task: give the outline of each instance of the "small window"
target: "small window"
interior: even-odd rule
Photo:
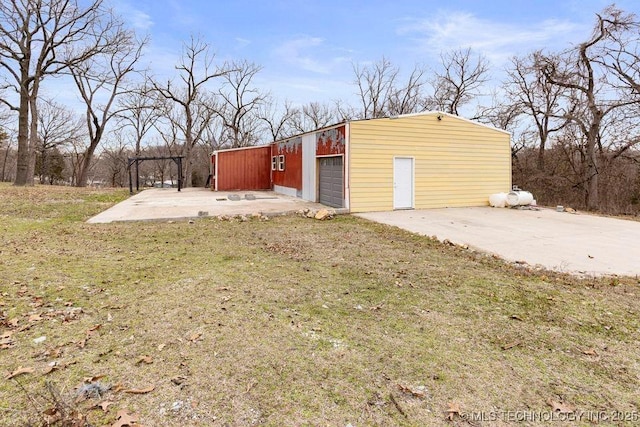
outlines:
[[[271,169],[272,171],[276,171],[278,166],[278,157],[276,156],[272,156]]]
[[[278,161],[278,170],[280,171],[284,171],[285,169],[285,157],[284,155],[280,155]]]

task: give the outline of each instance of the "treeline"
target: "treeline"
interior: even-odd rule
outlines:
[[[351,65],[355,103],[339,100],[329,103],[292,104],[258,88],[255,83],[262,67],[248,60],[218,61],[207,41],[195,37],[185,42],[172,79],[162,80],[140,66],[148,39],[139,37],[101,0],[96,0],[87,7],[65,0],[8,0],[0,4],[0,69],[5,86],[0,101],[6,108],[0,120],[0,178],[22,186],[38,180],[47,183],[123,185],[122,158],[153,153],[185,156],[185,185],[199,185],[208,174],[208,153],[219,148],[248,146],[273,141],[349,119],[374,118],[432,110],[458,114],[511,131],[514,183],[533,192],[540,204],[562,204],[580,208],[618,213],[638,213],[640,185],[639,157],[640,129],[640,59],[637,49],[640,39],[640,22],[636,16],[611,5],[595,15],[593,30],[579,43],[562,51],[536,51],[512,58],[506,70],[506,80],[492,88],[491,65],[484,56],[466,48],[442,53],[439,65],[432,69],[416,66],[411,70],[402,70],[384,57],[373,63]],[[73,81],[86,111],[80,117],[66,106],[40,95],[41,83],[62,74]],[[145,179],[152,184],[173,172],[145,166]]]

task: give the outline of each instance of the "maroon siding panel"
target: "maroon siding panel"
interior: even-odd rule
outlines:
[[[218,169],[216,172],[219,191],[250,190],[266,190],[271,189],[271,146],[262,146],[255,148],[218,152]]]
[[[300,136],[289,140],[277,143],[273,145],[273,156],[284,155],[285,161],[285,171],[273,171],[273,183],[276,185],[302,190],[302,140]]]
[[[324,131],[316,134],[316,156],[340,155],[345,153],[345,133],[346,129],[344,125],[340,127]]]

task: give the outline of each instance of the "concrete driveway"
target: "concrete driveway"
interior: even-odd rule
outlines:
[[[214,192],[209,189],[201,188],[184,188],[179,193],[176,189],[168,188],[154,188],[145,190],[95,216],[88,220],[89,223],[107,223],[119,221],[135,221],[192,218],[201,216],[240,215],[251,215],[255,213],[259,213],[267,216],[297,211],[303,209],[319,210],[327,207],[320,204],[308,202],[303,200],[278,194],[270,191]]]
[[[585,275],[617,275],[640,276],[640,222],[601,217],[585,214],[560,213],[550,209],[528,210],[482,207],[472,208],[456,208],[366,213],[357,215],[367,219],[399,227],[422,235],[435,236],[440,240],[447,239],[454,243],[465,244],[477,249],[496,254],[509,261],[523,261],[531,265],[539,265],[552,270]]]

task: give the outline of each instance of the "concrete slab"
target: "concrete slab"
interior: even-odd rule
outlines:
[[[640,273],[640,222],[602,217],[585,214],[561,213],[551,209],[529,210],[478,207],[474,208],[456,208],[366,213],[357,215],[367,219],[399,227],[422,235],[435,236],[440,240],[447,239],[458,244],[466,244],[477,249],[495,254],[509,261],[524,261],[531,265],[539,265],[552,270],[585,275],[624,275],[637,277]]]
[[[327,208],[323,205],[309,202],[299,199],[282,195],[269,191],[214,192],[204,188],[186,188],[179,192],[175,189],[169,188],[154,188],[145,190],[91,218],[86,222],[93,223],[107,223],[121,221],[137,221],[170,219],[193,218],[201,216],[236,215],[250,215],[254,213],[260,213],[264,215],[272,215],[296,211],[307,208],[314,210]]]

